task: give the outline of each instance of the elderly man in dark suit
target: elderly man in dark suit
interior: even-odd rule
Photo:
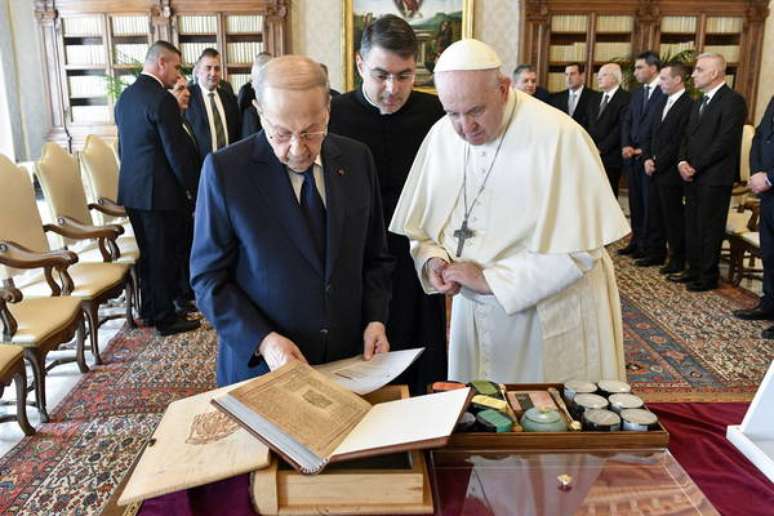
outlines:
[[[601,90],[589,104],[588,115],[589,125],[588,130],[599,151],[603,164],[614,194],[617,199],[623,160],[621,150],[621,132],[622,124],[629,106],[630,94],[621,87],[622,77],[622,71],[618,63],[607,63],[600,68],[597,79]]]
[[[663,274],[674,274],[682,271],[685,264],[685,219],[683,203],[684,190],[683,182],[677,169],[677,155],[694,102],[686,92],[685,83],[687,76],[687,68],[681,63],[669,63],[660,71],[660,87],[663,94],[654,106],[653,120],[650,128],[644,135],[642,142],[642,159],[648,187],[646,239],[644,243],[645,259],[652,258],[655,263],[662,261],[667,254],[667,241],[668,245],[669,262],[658,270]]]
[[[570,63],[565,68],[565,77],[568,88],[560,92],[551,95],[549,104],[566,113],[570,116],[583,127],[588,130],[589,126],[589,121],[588,116],[591,102],[597,98],[597,92],[584,86],[586,77],[585,72],[585,66],[581,63]]]
[[[688,290],[698,292],[715,289],[718,284],[720,251],[724,236],[733,182],[738,178],[742,128],[748,112],[744,98],[725,84],[726,61],[721,55],[708,53],[698,56],[692,76],[696,87],[704,93],[701,101],[692,111],[678,157],[678,170],[685,184],[686,237],[688,268],[684,273],[667,277],[672,281],[686,283]]]
[[[737,310],[733,313],[738,318],[748,320],[774,320],[774,191],[771,186],[774,182],[774,97],[772,97],[763,116],[756,130],[753,140],[750,153],[750,169],[752,173],[749,183],[751,190],[759,195],[761,200],[760,211],[759,232],[764,271],[763,294],[757,306],[750,309]],[[774,325],[762,331],[761,336],[766,339],[774,339]]]
[[[203,51],[196,64],[195,71],[197,82],[191,89],[190,107],[186,110],[185,116],[192,126],[202,159],[208,154],[239,140],[241,136],[241,115],[236,98],[230,89],[221,86],[222,68],[220,54],[214,48],[208,48]]]
[[[621,142],[628,191],[632,236],[628,245],[618,250],[619,254],[625,255],[629,254],[638,259],[635,264],[639,266],[661,265],[665,259],[665,255],[646,255],[646,246],[648,222],[647,203],[650,181],[644,170],[642,156],[642,141],[652,125],[654,107],[664,95],[658,87],[661,62],[658,56],[650,50],[637,56],[634,68],[634,76],[641,86],[632,93],[629,108],[626,112],[622,125]],[[652,226],[655,231],[664,232],[660,227]]]
[[[388,253],[376,168],[366,145],[327,132],[330,103],[327,79],[318,63],[302,56],[284,56],[273,60],[260,71],[256,88],[264,131],[207,157],[204,164],[195,217],[196,222],[191,263],[192,283],[199,307],[221,337],[216,369],[218,385],[225,385],[265,373],[295,359],[318,364],[363,353],[366,359],[390,348],[385,331],[390,295],[390,278],[394,260]]]
[[[181,56],[179,51],[167,42],[158,41],[149,48],[141,74],[134,83],[123,92],[116,105],[115,114],[120,144],[121,165],[119,179],[118,202],[125,206],[134,230],[141,256],[138,269],[143,302],[141,316],[147,325],[153,325],[162,336],[194,329],[200,325],[197,321],[189,321],[176,312],[174,301],[179,292],[182,266],[176,258],[180,235],[179,230],[186,212],[190,213],[195,190],[194,161],[186,146],[186,136],[177,102],[167,90],[175,85],[179,75]]]

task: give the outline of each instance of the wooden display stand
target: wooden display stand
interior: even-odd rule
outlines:
[[[735,425],[727,427],[726,438],[761,471],[768,477],[770,481],[774,483],[774,361],[773,361],[744,418],[741,425]]]
[[[251,493],[255,510],[261,514],[386,514],[428,514],[433,512],[432,496],[427,466],[422,451],[410,452],[334,464],[328,466],[322,474],[311,476],[303,475],[290,468],[286,468],[274,457],[269,467],[254,472],[251,476]],[[387,386],[365,397],[372,404],[409,397],[408,387],[404,386]]]
[[[567,450],[617,450],[640,449],[664,449],[668,446],[669,434],[659,421],[658,429],[645,432],[620,431],[614,432],[593,432],[589,431],[573,432],[506,432],[502,433],[482,432],[454,432],[446,448],[453,449],[480,450],[548,450],[552,451]],[[555,388],[561,393],[563,389],[563,384],[506,384],[506,390],[545,390],[551,387]]]

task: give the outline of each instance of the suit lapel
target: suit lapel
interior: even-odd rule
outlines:
[[[211,151],[212,145],[209,122],[207,115],[206,107],[204,104],[205,100],[200,87],[198,84],[193,86],[194,91],[192,95],[192,108],[195,104],[195,108],[199,111],[198,115],[195,119],[200,127],[199,133],[202,137],[200,143],[202,149],[206,151],[206,152],[201,153],[205,155]]]
[[[326,139],[323,145],[322,152],[325,183],[327,224],[325,272],[326,281],[330,279],[337,259],[343,233],[346,210],[346,197],[343,188],[343,182],[348,171],[341,164],[341,153],[337,145],[329,139]]]
[[[285,167],[275,157],[262,132],[254,137],[254,148],[252,158],[254,163],[253,170],[250,174],[254,182],[264,196],[264,200],[271,208],[270,212],[274,214],[280,223],[285,227],[287,236],[319,274],[323,274],[323,265],[312,242],[312,237],[302,214]]]

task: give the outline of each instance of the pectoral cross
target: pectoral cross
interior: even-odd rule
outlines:
[[[466,240],[474,235],[474,231],[470,230],[467,224],[467,219],[464,219],[460,228],[460,229],[454,231],[453,236],[458,239],[458,244],[456,253],[456,257],[459,258],[460,256]]]

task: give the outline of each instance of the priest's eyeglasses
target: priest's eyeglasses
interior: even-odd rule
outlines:
[[[387,72],[386,70],[379,68],[372,68],[367,63],[363,62],[364,67],[366,68],[370,77],[374,80],[383,83],[391,80],[394,82],[403,83],[413,81],[416,75],[416,71],[403,71],[397,74]]]
[[[320,131],[305,131],[298,133],[291,132],[283,129],[277,129],[274,125],[263,113],[259,112],[268,139],[278,144],[286,144],[291,142],[295,137],[299,143],[311,143],[321,141],[327,134],[327,129]]]

